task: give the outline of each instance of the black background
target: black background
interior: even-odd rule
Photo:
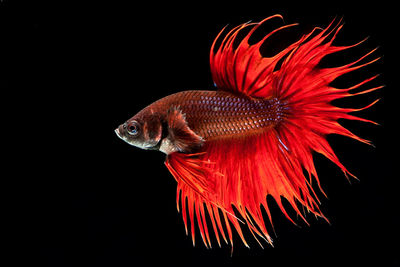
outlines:
[[[397,42],[398,24],[394,6],[381,1],[374,3],[322,2],[298,3],[262,1],[226,2],[139,3],[110,1],[102,5],[73,2],[3,1],[0,5],[0,30],[4,70],[1,81],[4,92],[11,92],[14,102],[3,117],[17,116],[8,124],[16,144],[9,158],[15,163],[10,179],[16,190],[5,204],[11,211],[13,243],[9,247],[18,248],[14,263],[24,260],[44,266],[164,266],[284,266],[288,265],[301,266],[333,264],[344,266],[359,266],[373,263],[382,266],[400,266],[398,225],[399,209],[395,183],[399,176],[395,164],[398,160],[396,125],[398,116]],[[129,146],[117,138],[113,131],[118,125],[155,100],[172,93],[190,89],[212,89],[208,61],[209,48],[215,36],[225,24],[236,25],[250,20],[257,21],[276,13],[283,14],[286,23],[300,22],[299,30],[308,30],[315,26],[325,27],[335,16],[344,18],[345,26],[338,38],[337,44],[351,44],[370,36],[366,43],[341,56],[330,57],[330,64],[344,63],[379,46],[376,56],[383,56],[379,62],[338,82],[348,86],[377,73],[382,74],[373,85],[386,84],[385,88],[372,94],[338,102],[341,106],[363,107],[376,98],[382,98],[378,104],[358,114],[378,122],[380,126],[341,120],[343,125],[362,137],[373,141],[375,148],[338,136],[328,136],[328,140],[345,166],[361,179],[349,184],[339,169],[321,156],[315,155],[316,166],[323,186],[330,199],[322,199],[322,210],[332,224],[308,216],[310,227],[299,220],[298,228],[285,219],[272,201],[271,207],[275,224],[274,249],[267,245],[262,250],[246,231],[251,250],[244,247],[235,234],[233,257],[227,244],[219,248],[215,241],[211,250],[204,248],[197,231],[196,247],[185,234],[181,215],[176,212],[175,195],[176,183],[163,164],[164,154],[153,151],[143,151]]]

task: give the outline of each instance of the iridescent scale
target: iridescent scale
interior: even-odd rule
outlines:
[[[207,140],[215,137],[238,136],[263,131],[268,128],[275,126],[282,118],[283,114],[283,108],[280,102],[275,98],[266,100],[264,99],[252,99],[235,95],[222,91],[186,91],[174,95],[175,100],[179,101],[179,106],[186,117],[189,127],[195,132]]]

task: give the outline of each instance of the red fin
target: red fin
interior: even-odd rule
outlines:
[[[187,234],[188,232],[187,228],[186,199],[188,203],[188,208],[191,225],[191,233],[194,246],[195,235],[193,211],[195,210],[198,224],[204,244],[207,246],[211,246],[211,244],[205,218],[205,213],[203,204],[206,204],[209,213],[212,219],[213,228],[216,234],[217,239],[219,244],[219,237],[215,222],[221,225],[218,214],[215,215],[215,220],[213,212],[215,212],[218,205],[213,201],[215,198],[215,186],[212,180],[207,178],[214,175],[210,168],[207,167],[208,162],[203,162],[200,158],[202,153],[196,154],[187,154],[176,152],[168,155],[165,164],[178,183],[177,194],[177,207],[179,212],[179,200],[181,201],[182,213],[186,231]],[[210,209],[212,205],[215,209]],[[225,240],[225,237],[222,231],[223,236]],[[200,221],[200,215],[202,218]]]
[[[341,118],[369,122],[371,121],[347,114],[361,109],[338,108],[330,104],[332,100],[369,92],[381,88],[377,87],[352,94],[349,92],[374,79],[375,76],[347,89],[334,88],[329,84],[341,75],[373,63],[376,59],[363,64],[358,63],[371,53],[354,62],[340,67],[330,68],[319,68],[318,64],[324,56],[355,46],[333,47],[332,43],[341,27],[340,23],[335,26],[330,25],[324,30],[317,28],[273,57],[263,59],[258,49],[266,38],[275,32],[287,26],[283,26],[269,34],[259,42],[253,45],[248,44],[249,37],[261,23],[248,23],[234,28],[223,40],[218,50],[214,52],[215,41],[210,56],[211,69],[214,81],[219,89],[226,90],[261,98],[276,97],[283,105],[283,119],[275,127],[258,134],[206,141],[198,154],[173,153],[168,155],[166,164],[178,183],[178,200],[181,204],[184,222],[187,230],[187,202],[193,240],[194,242],[194,212],[205,246],[211,246],[206,222],[204,204],[207,208],[218,243],[220,243],[219,233],[226,240],[225,231],[232,244],[232,225],[242,240],[247,245],[239,224],[240,220],[245,223],[255,238],[261,237],[272,244],[260,207],[264,208],[272,224],[271,214],[265,197],[270,194],[287,218],[294,223],[281,200],[286,199],[297,215],[306,220],[299,207],[304,207],[307,211],[325,219],[319,208],[319,201],[311,186],[313,178],[321,189],[312,154],[315,151],[322,154],[338,166],[346,175],[350,173],[341,163],[326,140],[326,135],[333,134],[344,135],[365,143],[369,142],[355,135],[336,122]],[[234,50],[233,42],[241,29],[257,24]],[[280,70],[274,70],[277,63],[282,59]],[[265,19],[262,23],[272,18],[281,17],[278,15]],[[318,30],[322,30],[317,34],[313,34]]]
[[[214,54],[214,49],[217,42],[224,29],[219,33],[212,46],[210,53],[210,66],[213,80],[217,87],[222,90],[231,91],[255,97],[265,98],[273,96],[273,92],[272,81],[274,68],[279,61],[288,54],[300,44],[302,39],[291,45],[273,57],[263,58],[259,50],[262,44],[271,36],[277,32],[286,28],[296,25],[297,24],[285,25],[275,30],[268,34],[261,40],[253,45],[249,45],[248,41],[253,32],[262,24],[276,18],[283,19],[281,15],[275,15],[265,19],[259,23],[246,23],[238,26],[231,30],[224,38],[217,51]],[[236,49],[233,46],[234,41],[241,30],[254,25],[256,25],[240,42]]]
[[[309,181],[303,177],[301,162],[295,158],[291,157],[289,152],[281,145],[276,131],[269,131],[261,135],[248,138],[208,142],[204,148],[206,152],[195,154],[173,153],[167,157],[166,165],[178,182],[177,201],[181,203],[185,226],[187,230],[186,200],[188,207],[192,236],[194,240],[194,216],[196,212],[197,223],[205,246],[211,246],[206,220],[202,218],[205,214],[204,205],[206,205],[215,235],[219,244],[219,233],[223,236],[227,233],[230,242],[233,246],[233,236],[231,230],[232,224],[246,246],[248,246],[239,223],[245,222],[255,238],[260,237],[272,245],[272,240],[267,230],[262,216],[261,205],[270,214],[266,198],[268,194],[273,197],[284,214],[293,222],[282,204],[281,197],[285,197],[300,217],[305,218],[298,208],[297,203],[304,205],[308,211],[318,216],[323,217],[314,198],[314,194],[308,185]],[[223,221],[220,217],[219,213],[223,213]],[[235,216],[234,206],[238,213]],[[226,233],[224,231],[222,225],[225,225]]]
[[[174,148],[173,147],[172,151],[186,152],[190,152],[194,150],[199,148],[203,143],[203,139],[198,135],[191,130],[187,124],[186,120],[184,115],[179,108],[174,107],[167,111],[167,116],[168,132],[169,134],[167,138]]]

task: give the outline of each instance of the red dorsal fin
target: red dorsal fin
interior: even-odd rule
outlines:
[[[281,15],[275,15],[265,19],[259,23],[245,23],[234,28],[226,34],[216,52],[214,51],[216,43],[220,38],[225,29],[220,32],[212,45],[210,53],[210,66],[213,80],[218,89],[223,90],[230,91],[255,97],[264,98],[272,97],[274,94],[272,85],[274,68],[279,61],[288,54],[301,43],[302,39],[292,44],[277,54],[272,57],[263,57],[259,50],[262,44],[270,37],[277,32],[286,28],[291,27],[298,24],[285,25],[272,31],[261,40],[255,44],[249,45],[248,41],[253,32],[264,23],[276,18],[283,19]],[[233,45],[235,39],[236,41],[238,33],[248,27],[255,25],[245,37],[240,42],[236,48]]]

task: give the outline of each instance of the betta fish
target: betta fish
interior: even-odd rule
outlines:
[[[257,42],[250,44],[249,39],[260,26],[273,19],[283,19],[281,15],[274,15],[257,23],[249,22],[235,27],[226,33],[226,27],[221,30],[211,46],[210,59],[211,75],[217,90],[193,90],[179,92],[165,97],[146,107],[115,130],[118,137],[131,145],[148,150],[158,150],[166,154],[165,164],[177,183],[176,199],[178,212],[181,211],[187,235],[189,223],[193,244],[195,244],[195,219],[205,247],[211,247],[210,228],[214,232],[217,243],[220,247],[222,239],[233,247],[233,231],[237,232],[244,245],[249,246],[240,226],[247,226],[250,232],[261,246],[260,238],[272,245],[272,239],[267,229],[264,217],[267,217],[273,228],[271,212],[267,200],[268,195],[272,197],[288,220],[296,224],[283,205],[284,198],[298,216],[307,223],[305,211],[328,221],[319,208],[320,202],[312,186],[313,182],[323,194],[313,159],[313,152],[320,153],[339,167],[347,177],[352,175],[340,161],[325,137],[331,133],[349,137],[367,144],[371,144],[369,140],[362,139],[339,124],[338,119],[356,120],[376,124],[372,121],[350,114],[373,106],[379,99],[362,108],[341,108],[332,104],[333,100],[371,92],[383,86],[360,90],[361,86],[375,79],[378,75],[365,79],[350,87],[342,89],[333,87],[331,83],[339,77],[377,61],[380,57],[364,61],[375,49],[356,60],[343,66],[324,68],[319,63],[325,56],[357,46],[364,41],[348,46],[337,46],[332,44],[344,23],[334,20],[325,28],[316,27],[271,57],[264,57],[260,51],[261,45],[272,36],[282,30],[298,24],[284,25],[267,34]]]

